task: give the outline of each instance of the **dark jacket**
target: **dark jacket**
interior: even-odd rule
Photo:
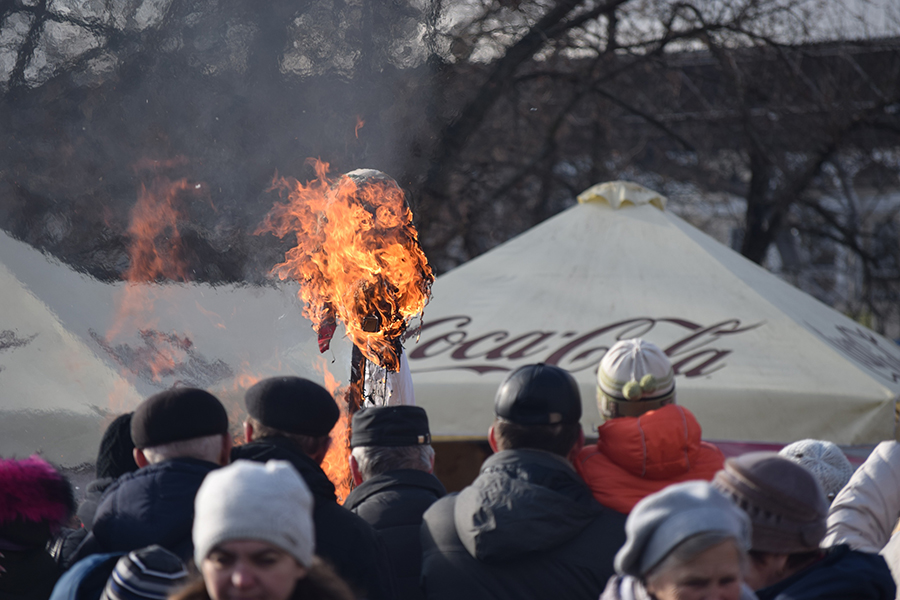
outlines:
[[[358,591],[364,591],[366,597],[372,600],[386,600],[394,597],[390,566],[374,530],[364,520],[338,504],[334,487],[319,465],[305,454],[289,439],[282,437],[267,437],[233,449],[231,456],[232,461],[242,459],[263,462],[270,460],[285,460],[291,463],[302,476],[314,497],[313,521],[315,526],[316,554],[331,563],[342,578]]]
[[[2,549],[3,557],[2,564],[6,571],[0,574],[0,600],[47,600],[50,596],[54,586],[61,573],[59,568],[49,553],[43,549],[25,549],[17,551]]]
[[[881,555],[851,550],[848,545],[839,545],[829,549],[825,557],[812,565],[776,584],[756,591],[759,600],[894,600],[896,593],[896,586],[887,563]]]
[[[64,569],[68,569],[74,564],[72,560],[78,548],[90,532],[95,514],[104,493],[117,479],[109,477],[92,480],[86,487],[85,498],[79,506],[76,513],[82,524],[82,528],[74,529],[65,528],[55,541],[50,553]]]
[[[423,513],[436,501],[447,494],[445,488],[434,475],[419,470],[399,469],[382,474],[365,481],[352,491],[345,502],[344,507],[359,515],[377,531],[384,544],[391,563],[397,597],[406,600],[425,598],[420,586],[422,554],[419,539]]]
[[[205,476],[220,465],[211,462],[190,458],[175,458],[145,467],[121,477],[104,493],[94,517],[92,529],[71,559],[71,564],[94,553],[125,552],[157,544],[174,553],[186,562],[192,558],[193,548],[191,534],[194,512],[194,498]]]
[[[425,512],[422,530],[423,564],[423,587],[429,600],[458,599],[583,599],[598,598],[612,574],[614,556],[625,540],[625,515],[602,507],[568,461],[557,455],[538,450],[520,449],[499,452],[486,460],[477,479],[461,492],[441,499]]]

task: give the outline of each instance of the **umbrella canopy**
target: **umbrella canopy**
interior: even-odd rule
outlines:
[[[581,386],[586,432],[602,423],[596,404],[596,368],[605,351],[618,340],[641,337],[664,348],[676,371],[677,401],[695,413],[708,439],[785,443],[810,436],[843,444],[872,443],[895,436],[895,408],[900,388],[900,348],[797,289],[666,211],[663,196],[632,183],[611,181],[583,192],[577,205],[437,279],[418,342],[406,346],[418,403],[428,410],[433,434],[447,438],[483,438],[493,418],[493,396],[507,372],[527,363],[546,362],[571,370]]]

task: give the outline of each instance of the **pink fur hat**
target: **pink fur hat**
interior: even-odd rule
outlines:
[[[55,532],[68,521],[75,509],[75,503],[71,485],[54,467],[37,455],[24,459],[0,459],[0,535],[7,526],[16,522],[43,524],[48,525],[51,532]]]

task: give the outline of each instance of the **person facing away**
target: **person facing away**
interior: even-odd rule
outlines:
[[[570,373],[549,364],[526,365],[512,372],[499,387],[494,403],[495,421],[488,431],[489,442],[496,453],[483,462],[479,477],[461,492],[441,498],[425,512],[421,535],[423,551],[422,584],[428,600],[458,599],[477,600],[598,598],[613,571],[613,557],[625,540],[625,516],[599,505],[570,462],[582,448],[584,438],[580,423],[582,405],[577,385]]]
[[[320,385],[299,377],[286,376],[263,379],[247,390],[245,400],[248,417],[244,424],[245,445],[234,447],[231,460],[244,459],[259,462],[275,459],[289,461],[303,479],[314,497],[313,520],[315,524],[316,547],[320,556],[334,565],[337,572],[358,593],[372,600],[393,598],[393,583],[388,560],[372,527],[361,518],[338,504],[334,486],[320,466],[325,457],[331,442],[329,434],[341,414],[333,396]]]
[[[674,373],[667,356],[658,346],[640,339],[619,341],[605,353],[598,370],[598,407],[606,422],[598,428],[598,441],[580,452],[574,464],[600,504],[625,514],[629,513],[640,499],[673,483],[701,479],[709,481],[724,464],[724,456],[718,448],[701,440],[701,427],[690,410],[676,404]]]
[[[626,523],[627,541],[614,558],[617,576],[611,578],[600,600],[752,600],[756,597],[743,583],[743,569],[750,546],[751,526],[749,518],[728,499],[705,481],[694,481],[672,485],[641,500],[629,515]]]
[[[894,600],[896,587],[887,564],[879,554],[858,551],[845,544],[821,548],[821,543],[826,533],[826,522],[829,506],[825,495],[817,480],[806,468],[773,452],[754,452],[727,460],[724,469],[717,474],[712,484],[746,512],[752,523],[751,549],[746,576],[747,583],[755,590],[759,600]]]
[[[194,388],[173,388],[149,397],[138,406],[132,417],[130,431],[135,447],[133,455],[139,470],[121,476],[104,493],[97,507],[90,532],[72,556],[72,564],[94,554],[133,551],[156,543],[186,561],[192,554],[191,530],[194,514],[194,497],[207,474],[228,463],[231,444],[227,413],[219,400],[208,392]]]
[[[239,460],[211,474],[203,483],[196,497],[196,516],[193,528],[194,560],[199,572],[182,588],[169,595],[169,600],[354,600],[351,589],[316,554],[313,514],[314,498],[306,484],[289,462],[273,460],[264,464]]]
[[[419,537],[423,513],[436,501],[446,494],[445,488],[433,474],[434,451],[430,444],[430,433],[427,415],[423,408],[415,406],[387,406],[362,409],[353,415],[352,423],[350,468],[355,485],[345,502],[344,507],[359,515],[376,530],[384,543],[392,567],[397,597],[410,600],[424,598],[420,585],[422,555]]]

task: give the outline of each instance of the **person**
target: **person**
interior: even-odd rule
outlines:
[[[70,519],[75,509],[73,490],[68,481],[51,465],[38,456],[34,455],[26,459],[0,459],[0,600],[47,600],[61,572],[46,548],[51,540]]]
[[[884,557],[894,577],[895,583],[900,580],[900,534],[894,532],[900,516],[900,445],[895,441],[884,441],[877,446],[835,498],[830,508],[827,520],[827,533],[821,545],[828,547],[846,544],[853,550],[872,554],[879,553]],[[900,598],[899,590],[896,598]]]
[[[152,545],[126,554],[119,558],[98,600],[165,600],[167,595],[188,581],[188,571],[183,561],[177,556],[158,545]]]
[[[194,560],[199,572],[185,587],[171,594],[169,600],[230,600],[240,598],[260,600],[353,600],[354,596],[348,586],[315,553],[315,528],[312,515],[314,498],[304,481],[289,462],[273,460],[264,464],[239,460],[210,474],[203,483],[196,497],[193,531]]]
[[[421,534],[423,551],[422,584],[428,600],[459,599],[476,600],[597,598],[613,572],[613,557],[625,540],[625,516],[599,505],[570,462],[583,447],[584,436],[580,423],[582,404],[577,384],[567,371],[551,365],[534,363],[515,370],[501,383],[494,401],[495,420],[487,435],[495,453],[484,462],[476,480],[462,491],[440,499],[425,512]]]
[[[828,502],[818,482],[807,469],[773,452],[754,452],[727,460],[724,469],[717,474],[712,483],[750,517],[753,529],[746,581],[755,590],[759,600],[811,600],[815,599],[894,600],[896,588],[885,560],[877,554],[855,551],[845,544],[821,548],[826,529]]]
[[[133,456],[135,446],[131,438],[130,428],[133,413],[129,412],[119,416],[110,423],[102,436],[95,464],[96,478],[86,486],[85,496],[75,513],[82,526],[76,529],[65,529],[53,546],[51,553],[66,570],[72,565],[72,557],[91,529],[95,513],[103,494],[120,476],[136,471],[138,467]]]
[[[231,460],[243,459],[262,462],[274,459],[288,461],[301,475],[314,497],[313,519],[315,523],[316,546],[321,557],[334,565],[338,573],[357,592],[374,600],[393,598],[393,585],[389,564],[374,530],[361,518],[338,504],[334,486],[320,466],[331,443],[329,435],[341,413],[332,395],[317,383],[298,377],[286,376],[263,379],[248,389],[244,397],[248,417],[244,424],[245,445],[234,447]]]
[[[121,477],[107,489],[98,505],[91,530],[73,555],[73,563],[95,554],[125,552],[157,544],[187,561],[192,551],[191,530],[194,497],[206,475],[228,462],[231,445],[227,413],[219,400],[208,392],[194,388],[173,388],[149,397],[138,406],[132,418],[130,430],[135,447],[133,455],[139,470]]]
[[[779,455],[789,459],[810,471],[817,480],[825,493],[828,501],[832,501],[848,482],[853,474],[854,470],[848,459],[837,445],[831,442],[823,440],[805,439],[793,443],[786,446],[779,451]]]
[[[351,473],[356,486],[347,497],[344,506],[367,521],[379,534],[385,546],[393,572],[396,593],[399,598],[412,600],[424,598],[420,585],[422,553],[419,538],[423,512],[446,493],[445,488],[433,474],[434,451],[430,444],[430,433],[427,415],[423,408],[415,406],[386,406],[362,409],[353,415],[350,444],[352,449],[350,460]]]
[[[676,404],[676,393],[673,369],[667,356],[658,346],[640,338],[618,341],[604,355],[598,369],[598,404],[601,414],[607,420],[598,429],[598,442],[583,449],[575,462],[575,466],[601,504],[627,515],[640,499],[673,483],[699,479],[711,480],[724,463],[724,456],[717,447],[701,440],[701,427],[690,410]]]
[[[639,501],[628,517],[626,524],[627,541],[614,558],[617,576],[611,578],[600,600],[619,600],[649,598],[661,600],[749,600],[756,597],[743,584],[743,567],[750,547],[751,525],[748,517],[706,481],[694,481],[672,485]]]

